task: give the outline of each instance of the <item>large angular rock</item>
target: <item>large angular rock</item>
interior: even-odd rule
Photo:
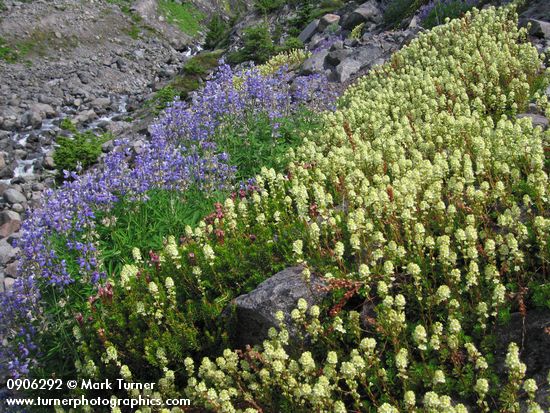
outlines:
[[[333,66],[337,66],[343,61],[350,55],[353,53],[352,49],[338,49],[336,50],[330,50],[325,59],[325,63],[328,65]]]
[[[301,74],[305,75],[309,75],[315,73],[322,73],[324,70],[324,65],[325,59],[330,51],[327,50],[322,50],[322,51],[315,53],[302,64]]]
[[[371,23],[378,24],[382,23],[383,19],[383,13],[375,0],[369,0],[360,6],[352,12],[343,20],[342,25],[343,29],[351,30],[358,25],[362,23]]]
[[[379,43],[380,44],[373,43],[353,49],[353,53],[351,53],[340,61],[337,65],[332,75],[332,79],[342,83],[347,81],[354,75],[363,69],[368,68],[381,63],[391,55],[392,48],[385,44]],[[328,59],[331,55],[329,53]]]
[[[319,19],[316,19],[309,23],[306,27],[298,36],[299,40],[305,43],[310,40],[313,35],[317,32],[319,23]]]
[[[254,290],[248,294],[242,295],[233,300],[232,304],[224,312],[225,316],[234,315],[232,322],[235,327],[233,341],[236,346],[242,348],[249,344],[254,345],[262,343],[268,336],[268,330],[272,327],[278,328],[279,324],[275,317],[276,312],[282,311],[285,316],[285,322],[287,326],[291,326],[291,311],[296,308],[298,300],[302,298],[306,300],[309,306],[320,303],[328,293],[322,289],[324,284],[321,279],[312,275],[309,283],[304,280],[302,273],[303,267],[291,267],[276,274],[262,283]],[[291,342],[296,335],[291,327],[289,330]]]
[[[550,40],[550,22],[542,21],[543,20],[530,19],[529,22],[531,25],[529,32],[532,36],[540,37],[545,39]]]
[[[13,211],[8,210],[0,212],[0,238],[5,238],[17,231],[21,228],[21,218],[18,213]]]

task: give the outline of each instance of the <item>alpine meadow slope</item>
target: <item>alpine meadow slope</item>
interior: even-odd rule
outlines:
[[[550,82],[550,71],[542,66],[543,58],[528,41],[526,28],[519,28],[514,6],[467,11],[464,16],[425,32],[349,88],[339,100],[335,111],[308,105],[313,98],[328,99],[318,78],[304,78],[309,96],[290,96],[297,91],[277,88],[278,79],[285,79],[285,57],[279,70],[266,67],[235,73],[224,65],[193,106],[177,103],[168,108],[154,128],[153,140],[134,161],[126,161],[125,152],[114,152],[96,182],[93,173],[66,183],[64,189],[79,201],[52,218],[53,226],[27,235],[25,277],[1,299],[0,334],[9,340],[3,351],[14,374],[36,378],[52,377],[62,366],[68,378],[158,383],[154,390],[113,391],[113,397],[190,398],[192,409],[142,408],[138,412],[397,412],[547,412],[550,371],[530,371],[521,357],[523,342],[506,342],[507,352],[499,359],[497,328],[506,324],[512,311],[524,315],[535,308],[547,308],[550,257],[549,160],[550,131],[534,126],[529,118],[516,118],[533,102],[550,118],[550,105],[544,89]],[[327,297],[317,306],[300,299],[290,314],[276,313],[279,325],[259,347],[234,348],[233,300],[283,269],[300,265],[304,280],[320,279]],[[125,237],[125,252],[106,249],[105,237],[115,234],[128,211],[141,211],[149,198],[163,206],[154,213],[176,218],[178,201],[161,201],[163,195],[200,189],[211,213],[177,228],[162,227],[163,246],[153,250],[137,244],[138,237]],[[231,164],[229,153],[239,154],[238,139],[250,146],[267,134],[287,150],[283,159],[275,149],[262,159],[261,173],[233,189],[226,181],[242,164]],[[107,395],[79,389],[71,397]],[[254,129],[251,119],[263,122],[265,130]],[[231,109],[217,112],[219,100]],[[114,255],[121,265],[106,266]]]

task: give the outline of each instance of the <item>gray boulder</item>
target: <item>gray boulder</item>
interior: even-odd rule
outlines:
[[[544,116],[539,114],[531,113],[526,113],[522,114],[518,114],[517,117],[518,119],[525,118],[530,118],[534,127],[540,126],[543,130],[544,130],[548,129],[549,125],[549,120]]]
[[[89,109],[91,110],[87,110],[83,111],[76,116],[73,121],[77,124],[84,124],[89,122],[97,118],[97,115],[93,109]]]
[[[305,75],[309,75],[315,73],[320,73],[324,71],[324,65],[325,59],[330,51],[327,50],[322,50],[321,52],[315,53],[302,64],[301,74]]]
[[[254,345],[262,343],[268,336],[268,330],[272,327],[278,328],[279,324],[275,317],[276,312],[282,311],[285,317],[284,321],[287,326],[291,326],[291,311],[296,308],[298,300],[302,298],[306,300],[309,306],[320,303],[328,293],[320,288],[325,285],[321,279],[312,275],[309,283],[304,280],[302,273],[303,267],[290,267],[276,274],[262,283],[254,290],[248,294],[237,297],[224,312],[225,318],[233,314],[234,332],[234,344],[238,347],[243,348],[247,345]],[[289,328],[291,342],[296,336],[292,328]]]
[[[362,23],[371,23],[378,24],[382,23],[383,19],[383,13],[378,4],[375,0],[369,0],[361,5],[347,16],[343,21],[342,26],[344,29],[351,30],[358,25]]]
[[[4,287],[5,291],[9,291],[12,290],[13,286],[15,282],[15,279],[10,277],[6,277],[4,280]]]
[[[36,103],[31,106],[31,111],[39,113],[42,118],[50,118],[55,116],[56,112],[54,108],[48,104],[42,103]]]
[[[543,20],[530,19],[529,22],[531,25],[529,32],[532,36],[544,38],[550,41],[550,22],[542,21]]]
[[[0,238],[4,238],[7,237],[20,229],[21,225],[21,219],[20,215],[16,212],[8,210],[0,212]]]
[[[43,118],[39,111],[29,110],[22,115],[21,120],[21,125],[22,127],[26,127],[30,126],[35,129],[39,128],[41,127]]]
[[[105,110],[109,108],[111,104],[111,100],[108,98],[96,98],[91,102],[91,106],[95,109]]]
[[[353,53],[352,49],[338,49],[336,50],[332,50],[326,55],[325,62],[328,65],[333,66],[337,66],[343,61],[350,55]]]
[[[13,188],[10,188],[5,191],[4,190],[3,196],[4,200],[10,204],[21,203],[27,202],[26,201],[26,197],[20,192]]]
[[[392,49],[391,47],[385,47],[387,44],[379,44],[374,43],[352,49],[354,51],[344,58],[337,64],[332,76],[333,80],[344,83],[360,71],[367,68],[370,68],[381,63],[391,55]],[[330,54],[326,57],[329,58]]]
[[[316,19],[308,24],[304,30],[298,36],[299,40],[305,43],[310,40],[313,35],[317,32],[319,23],[319,19]]]

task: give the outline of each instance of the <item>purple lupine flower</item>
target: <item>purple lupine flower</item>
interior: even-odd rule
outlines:
[[[0,365],[7,366],[12,377],[25,376],[36,363],[36,347],[32,339],[37,331],[47,331],[48,323],[41,294],[41,287],[62,289],[73,283],[96,286],[107,277],[100,264],[100,252],[88,236],[97,225],[96,213],[108,211],[122,197],[138,200],[146,200],[148,191],[155,189],[185,190],[193,184],[205,191],[229,188],[235,173],[227,153],[218,151],[215,138],[224,127],[242,124],[255,115],[268,115],[275,135],[281,119],[306,104],[315,110],[331,109],[336,98],[320,75],[295,78],[293,85],[290,76],[284,68],[269,76],[264,76],[254,67],[237,73],[222,62],[218,71],[193,98],[191,103],[174,101],[151,127],[151,140],[145,143],[138,154],[132,155],[128,141],[116,141],[114,150],[106,156],[102,164],[87,173],[64,172],[66,180],[58,190],[45,191],[40,205],[28,214],[29,218],[24,222],[20,241],[21,259],[18,278],[11,292],[0,295],[0,335],[9,343],[0,350]],[[73,262],[80,268],[74,273],[53,242],[63,238],[65,248],[77,257]],[[256,191],[254,179],[242,185],[243,190]]]

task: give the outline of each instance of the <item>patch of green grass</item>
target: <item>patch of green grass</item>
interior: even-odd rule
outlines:
[[[198,89],[200,85],[199,79],[193,76],[183,75],[178,75],[172,80],[171,85],[180,94],[180,98],[184,99],[192,92]]]
[[[4,39],[3,40],[0,36],[0,60],[3,60],[9,63],[13,63],[17,61],[18,57],[19,57],[17,51],[13,50],[10,46],[8,46]]]
[[[183,32],[192,36],[196,36],[202,27],[200,23],[204,18],[204,16],[196,7],[189,3],[180,4],[170,0],[160,0],[158,3],[160,13],[165,16],[168,22],[176,26]]]
[[[176,191],[160,190],[148,191],[146,201],[132,201],[124,198],[119,202],[107,213],[98,214],[98,221],[104,224],[98,226],[98,231],[104,264],[110,274],[118,273],[120,267],[132,257],[131,253],[133,248],[137,247],[142,251],[157,251],[163,247],[163,237],[167,234],[172,234],[177,237],[183,236],[187,225],[194,227],[205,215],[213,210],[213,203],[224,200],[227,194],[223,193],[208,194],[197,189],[190,189],[184,193]]]
[[[127,33],[132,39],[136,40],[138,39],[141,32],[140,28],[138,25],[134,24],[133,23],[127,31]]]
[[[30,61],[24,59],[30,56],[45,56],[48,50],[53,48],[58,49],[68,49],[78,46],[78,40],[76,36],[73,36],[57,38],[54,32],[35,29],[29,36],[22,40],[16,42],[12,41],[10,42],[0,37],[0,59],[10,63],[14,63],[18,61],[22,61],[29,66]]]

